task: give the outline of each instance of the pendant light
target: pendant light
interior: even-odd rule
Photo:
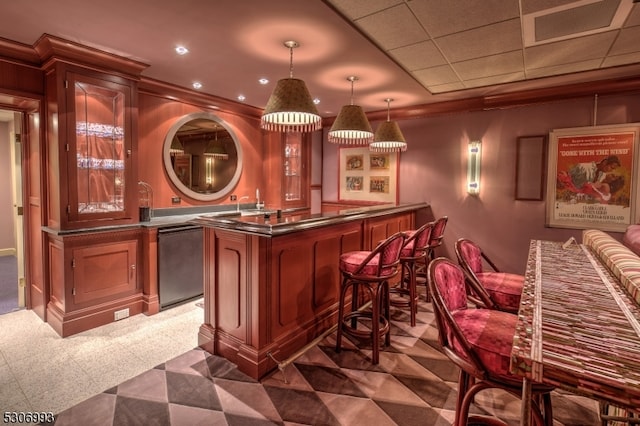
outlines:
[[[209,141],[203,154],[208,157],[225,160],[229,158],[229,156],[225,149],[223,145],[218,143],[218,134],[219,133],[215,132],[215,139]]]
[[[351,82],[351,101],[350,105],[344,105],[335,120],[328,134],[328,138],[329,142],[339,144],[367,145],[373,141],[373,131],[369,122],[361,106],[354,105],[354,83],[359,78],[355,76],[350,76],[346,79]]]
[[[299,47],[299,43],[295,41],[287,41],[283,44],[290,49],[290,73],[289,78],[279,80],[267,103],[261,119],[261,127],[266,130],[280,132],[311,132],[322,128],[321,118],[310,94],[303,80],[293,78],[293,49]]]
[[[403,152],[407,150],[407,144],[403,135],[396,121],[390,121],[390,103],[394,99],[388,98],[384,100],[387,102],[387,120],[379,125],[375,133],[373,142],[369,145],[370,151],[377,152]]]
[[[184,148],[182,144],[176,135],[172,140],[171,146],[169,151],[171,155],[175,156],[176,155],[184,154]]]

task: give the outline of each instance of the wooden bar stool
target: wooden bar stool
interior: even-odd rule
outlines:
[[[388,280],[398,275],[400,261],[399,256],[405,240],[405,233],[396,233],[382,242],[373,251],[354,251],[345,253],[340,256],[340,263],[339,267],[343,278],[341,285],[336,343],[336,352],[340,352],[343,333],[361,339],[370,339],[372,346],[372,363],[378,365],[380,342],[384,336],[385,345],[390,345],[389,301],[389,287]],[[360,309],[358,295],[360,288],[367,291],[371,304],[371,310]],[[345,313],[345,304],[349,288],[352,295],[351,312]],[[370,329],[366,329],[360,319],[371,320]]]
[[[432,222],[432,230],[426,256],[425,256],[424,260],[419,260],[417,264],[416,275],[416,283],[425,287],[425,299],[428,303],[430,300],[429,288],[427,284],[427,269],[429,262],[436,257],[435,250],[442,245],[445,229],[448,222],[448,216],[443,216]]]
[[[455,244],[455,250],[458,261],[465,273],[469,284],[473,284],[468,287],[470,300],[478,306],[493,309],[497,309],[517,314],[519,310],[521,297],[524,284],[524,276],[500,271],[497,267],[475,242],[465,238],[459,238]],[[487,296],[493,303],[486,303]]]
[[[433,228],[434,222],[430,222],[422,226],[417,230],[412,232],[410,236],[406,239],[400,254],[400,260],[402,275],[399,284],[390,289],[390,305],[396,307],[409,308],[410,312],[410,322],[412,327],[416,325],[416,319],[418,300],[416,277],[418,262],[425,262],[427,254],[431,233]]]

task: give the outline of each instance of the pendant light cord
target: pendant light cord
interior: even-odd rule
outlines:
[[[293,78],[293,46],[290,46],[290,78]]]
[[[386,99],[385,99],[387,103],[387,122],[390,122],[390,102],[394,99],[388,98]]]

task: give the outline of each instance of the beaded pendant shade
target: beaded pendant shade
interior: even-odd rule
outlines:
[[[387,120],[379,125],[375,133],[373,142],[369,146],[370,151],[375,152],[403,152],[407,150],[407,144],[397,122],[393,121],[390,121],[390,103],[393,99],[388,98],[384,100],[387,102]]]
[[[328,140],[332,143],[350,145],[367,145],[373,141],[373,130],[361,106],[353,104],[353,88],[354,82],[359,78],[351,76],[346,79],[351,81],[351,104],[342,107],[328,134]]]
[[[182,144],[179,140],[177,136],[173,137],[169,152],[173,155],[182,154],[184,153],[184,148]]]
[[[205,150],[203,154],[204,155],[210,158],[220,159],[225,160],[229,158],[229,156],[222,144],[218,143],[217,136],[216,132],[216,139],[209,141]]]
[[[293,77],[293,49],[300,45],[294,41],[288,41],[283,44],[290,49],[290,77],[279,80],[267,103],[261,119],[261,127],[266,130],[280,132],[310,132],[321,129],[322,125],[320,116],[304,81]]]

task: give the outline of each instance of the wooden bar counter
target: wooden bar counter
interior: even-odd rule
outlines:
[[[347,251],[369,249],[395,232],[413,229],[416,225],[416,215],[428,209],[428,204],[396,205],[357,208],[321,214],[288,215],[278,218],[273,211],[268,219],[264,214],[252,216],[202,216],[190,222],[204,227],[204,292],[205,318],[199,332],[199,345],[209,352],[222,356],[236,364],[239,369],[254,379],[259,379],[278,366],[268,354],[280,361],[292,355],[336,323],[340,287],[339,255]]]

